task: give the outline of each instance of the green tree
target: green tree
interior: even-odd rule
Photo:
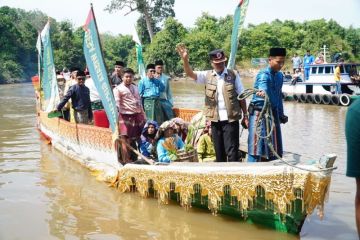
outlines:
[[[180,59],[175,49],[177,44],[183,39],[187,32],[183,25],[173,18],[169,17],[165,22],[164,29],[157,34],[154,38],[152,43],[148,46],[147,50],[144,55],[147,62],[154,62],[154,60],[161,59],[165,62],[167,70],[172,73],[179,73],[182,68],[179,63]]]
[[[118,10],[129,10],[125,15],[129,14],[135,11],[139,12],[142,16],[139,18],[144,18],[150,39],[151,42],[155,34],[153,28],[154,24],[160,23],[165,19],[170,16],[174,17],[175,13],[173,9],[175,0],[112,0],[110,4],[105,8],[110,12]]]
[[[109,69],[107,70],[111,70],[114,65],[115,61],[120,60],[126,63],[128,63],[130,54],[135,45],[134,41],[133,41],[131,36],[127,35],[121,35],[115,36],[108,34],[101,34],[101,38],[104,55],[106,65]]]

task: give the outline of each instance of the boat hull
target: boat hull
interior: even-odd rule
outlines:
[[[166,204],[171,199],[178,202],[186,209],[192,206],[209,210],[215,215],[220,214],[232,216],[240,220],[268,227],[277,231],[298,234],[307,215],[312,213],[317,207],[322,215],[325,199],[331,180],[331,175],[313,173],[296,169],[286,166],[275,166],[271,163],[173,163],[167,166],[157,166],[129,164],[123,166],[119,164],[116,149],[113,144],[113,137],[110,129],[68,122],[58,118],[48,118],[46,113],[38,110],[38,128],[43,133],[56,149],[85,166],[97,176],[99,180],[109,182],[121,192],[138,191],[142,197],[156,196],[160,203]],[[175,109],[176,114],[188,121],[199,110]],[[307,167],[315,169],[312,165]]]

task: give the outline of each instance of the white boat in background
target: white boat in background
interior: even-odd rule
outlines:
[[[285,99],[298,101],[304,103],[328,104],[348,106],[355,99],[360,95],[360,81],[355,79],[360,75],[358,74],[360,64],[350,63],[345,63],[340,67],[341,75],[341,86],[342,94],[339,95],[335,94],[335,87],[336,83],[334,79],[334,74],[337,63],[326,63],[324,64],[316,64],[310,65],[310,72],[308,80],[292,83],[292,81],[284,81],[282,89],[283,95]]]

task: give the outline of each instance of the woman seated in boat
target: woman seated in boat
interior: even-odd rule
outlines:
[[[152,153],[154,149],[155,137],[158,130],[158,125],[156,121],[149,120],[145,125],[142,131],[142,133],[140,141],[140,150],[141,154],[149,158],[149,157],[153,157],[152,154]]]
[[[356,69],[356,66],[354,65],[352,65],[349,72],[350,79],[354,82],[360,81],[360,77]]]
[[[292,80],[291,85],[294,85],[298,82],[302,82],[301,74],[301,70],[300,69],[296,69],[295,72],[296,73],[292,76]]]
[[[197,147],[198,161],[201,162],[213,162],[216,160],[216,156],[213,142],[212,141],[211,122],[207,120],[206,125],[206,126],[203,133],[204,133],[200,138],[198,142]]]
[[[161,162],[169,163],[169,162],[177,160],[177,155],[178,151],[184,149],[185,145],[181,138],[175,133],[175,123],[171,121],[165,121],[160,127],[156,137],[157,140],[156,147],[158,161]]]
[[[183,119],[179,118],[174,118],[170,120],[175,124],[175,131],[184,142],[187,136],[188,130],[188,126],[186,122]]]

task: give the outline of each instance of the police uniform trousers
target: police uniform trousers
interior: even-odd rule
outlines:
[[[239,161],[238,153],[239,145],[239,121],[235,121],[231,122],[227,121],[211,121],[212,138],[214,145],[216,156],[216,161],[219,162],[235,161]]]

